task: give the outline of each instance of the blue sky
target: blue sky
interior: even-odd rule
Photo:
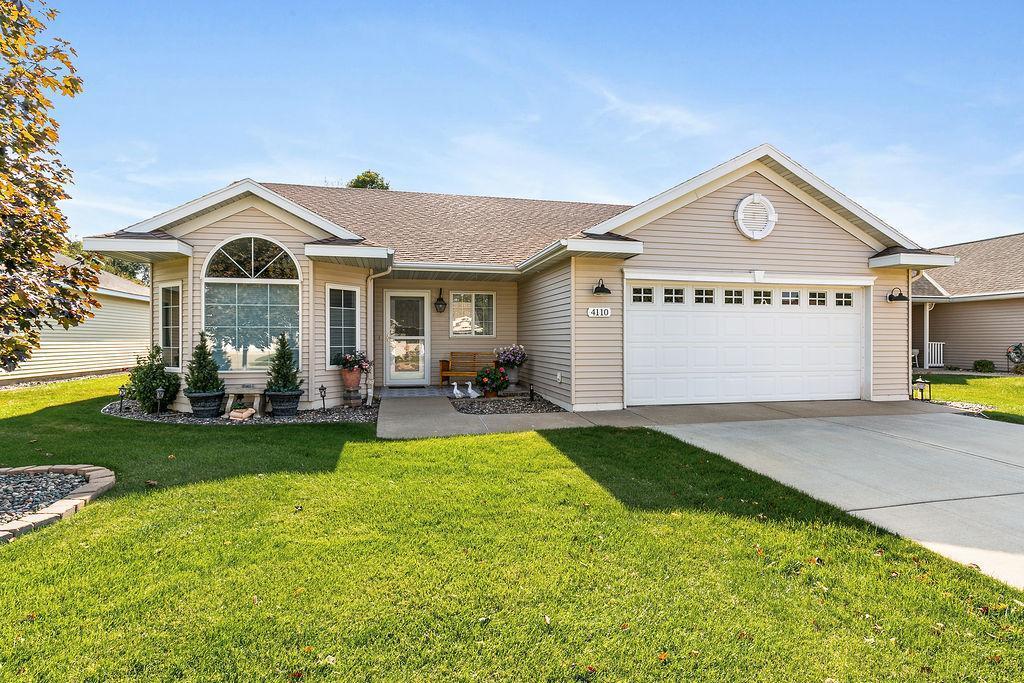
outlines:
[[[762,142],[771,142],[913,238],[929,246],[1024,230],[1019,207],[1024,198],[1024,46],[1024,3],[986,3],[987,8],[939,3],[613,3],[466,3],[208,2],[139,3],[51,0],[62,12],[54,30],[76,46],[86,92],[59,105],[63,153],[77,175],[72,199],[64,206],[77,235],[115,230],[241,178],[317,184],[346,180],[367,167],[382,171],[395,189],[610,202],[636,203]]]

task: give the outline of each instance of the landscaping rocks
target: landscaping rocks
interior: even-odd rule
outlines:
[[[221,417],[211,418],[200,418],[188,413],[173,411],[165,411],[160,414],[150,414],[142,412],[135,401],[125,399],[124,404],[124,411],[120,412],[120,401],[115,401],[107,405],[100,411],[104,414],[127,419],[174,424],[211,425],[223,426],[236,425],[312,424],[343,423],[372,423],[377,421],[378,401],[372,406],[361,406],[353,408],[340,406],[322,409],[300,411],[293,417],[253,416],[245,420],[233,420]]]
[[[0,543],[6,543],[23,534],[70,516],[115,485],[115,475],[110,469],[80,463],[79,465],[49,465],[0,468]]]
[[[957,410],[973,413],[980,413],[987,411],[996,410],[996,407],[987,405],[966,402],[950,401],[931,401],[934,403],[948,406]]]
[[[532,402],[527,396],[513,396],[488,399],[450,399],[453,406],[458,412],[469,414],[485,415],[490,414],[515,414],[565,412],[562,408],[538,396]]]
[[[72,491],[86,483],[86,477],[76,474],[67,474],[51,472],[36,474],[27,474],[17,473],[0,475],[0,525],[28,514],[33,513],[63,498]]]

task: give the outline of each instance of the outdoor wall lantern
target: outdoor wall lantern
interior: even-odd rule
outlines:
[[[605,285],[602,277],[594,288],[593,290],[593,294],[598,296],[609,295],[611,294],[611,290],[607,287]]]
[[[892,289],[887,298],[889,302],[906,302],[910,300],[902,291],[900,287],[896,287]]]
[[[326,410],[326,400],[327,388],[323,383],[318,389],[319,394],[322,400],[323,410]]]
[[[438,313],[442,313],[446,310],[447,304],[442,295],[443,289],[439,289],[439,293],[438,298],[434,302],[433,306]]]

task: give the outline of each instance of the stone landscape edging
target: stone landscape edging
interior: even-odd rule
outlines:
[[[71,516],[114,486],[116,479],[114,472],[106,468],[84,464],[76,465],[44,465],[0,468],[0,475],[9,474],[44,474],[48,473],[80,475],[86,477],[86,483],[71,491],[63,498],[37,511],[0,525],[0,544],[4,544],[26,533]]]

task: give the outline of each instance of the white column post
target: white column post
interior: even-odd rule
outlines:
[[[929,315],[931,308],[934,304],[926,303],[923,308],[923,355],[924,353],[922,366],[926,369],[931,367],[930,361],[929,344]]]

